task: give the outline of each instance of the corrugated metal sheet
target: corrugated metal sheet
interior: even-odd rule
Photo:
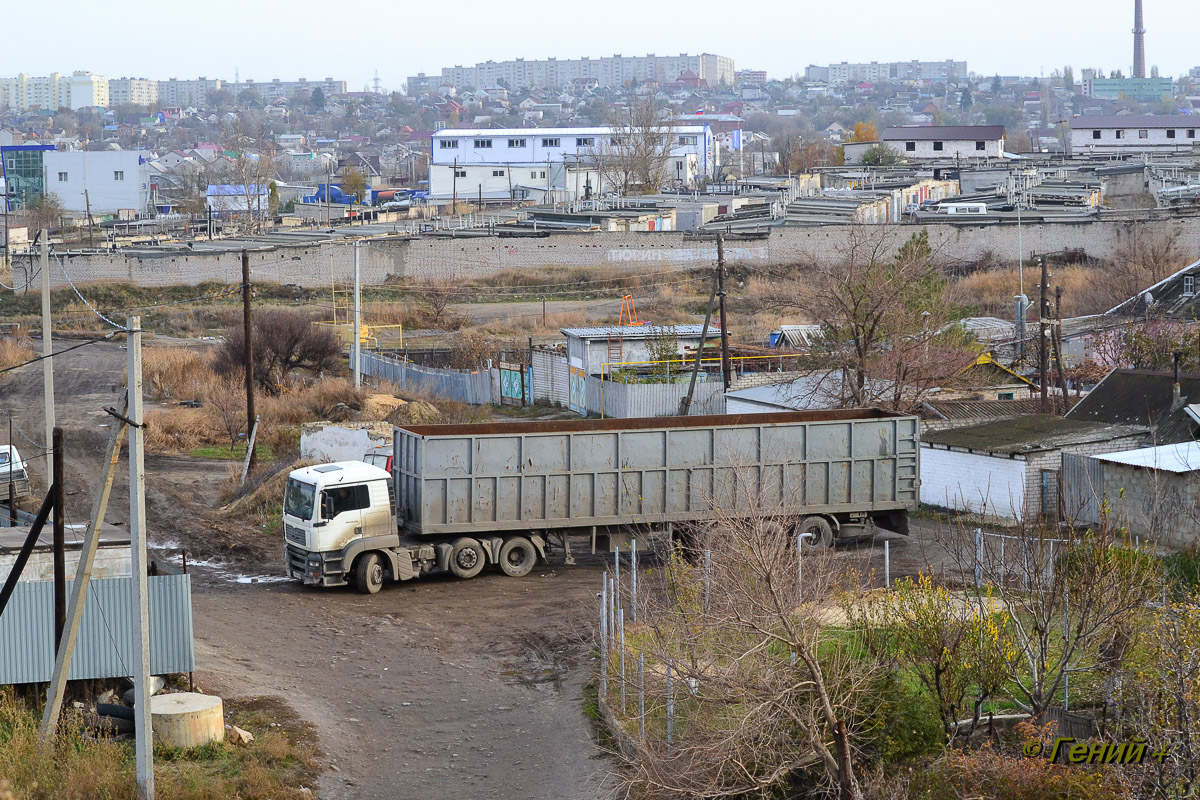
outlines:
[[[132,672],[132,642],[135,615],[132,602],[132,578],[113,578],[91,582],[69,678],[75,680],[130,676]],[[49,681],[53,671],[53,583],[41,581],[19,584],[0,620],[0,685]],[[151,670],[155,675],[193,671],[195,663],[189,574],[149,577]]]
[[[535,349],[532,352],[532,391],[534,401],[543,400],[567,407],[569,400],[569,375],[566,356],[557,352]]]

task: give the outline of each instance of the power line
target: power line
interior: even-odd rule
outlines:
[[[118,324],[102,314],[82,295],[67,272],[60,256],[56,252],[54,256],[63,275],[74,292],[77,297],[99,318],[114,328],[120,330],[124,330],[124,326]]]
[[[120,331],[113,331],[101,338],[90,340],[68,347],[56,352],[36,357],[19,364],[5,368],[0,369],[0,375],[8,372],[78,349],[99,343],[106,342],[119,333],[132,333],[123,327]]]

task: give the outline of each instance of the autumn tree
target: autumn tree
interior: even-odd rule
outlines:
[[[624,195],[657,193],[669,180],[668,164],[671,158],[674,125],[665,111],[659,109],[650,101],[632,103],[626,110],[614,112],[609,122],[610,134],[599,138],[588,153],[595,162],[604,184]]]
[[[365,174],[359,169],[352,167],[346,167],[343,171],[340,181],[342,192],[360,202],[363,200],[367,186],[367,182]]]
[[[873,122],[866,121],[854,123],[852,135],[849,141],[850,143],[869,142],[874,142],[879,141],[879,135],[876,127]]]
[[[25,212],[29,218],[35,231],[43,229],[48,230],[61,225],[62,217],[64,210],[58,195],[50,191],[45,191],[29,202]]]

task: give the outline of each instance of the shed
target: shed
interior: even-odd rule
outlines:
[[[1097,524],[1100,520],[1100,511],[1107,503],[1113,524],[1128,529],[1131,535],[1169,545],[1183,547],[1200,543],[1200,442],[1189,441],[1139,449],[1089,456],[1065,454],[1063,458],[1063,492],[1065,517],[1074,524],[1081,526]]]
[[[1060,475],[1064,453],[1091,455],[1127,450],[1142,445],[1148,431],[1145,427],[1080,421],[1048,415],[1034,415],[927,433],[921,442],[922,499],[929,504],[955,510],[975,512],[992,519],[1013,522],[1044,516],[1057,521],[1060,516]]]

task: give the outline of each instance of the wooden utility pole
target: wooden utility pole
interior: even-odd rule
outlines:
[[[93,503],[90,521],[80,552],[67,613],[67,625],[57,649],[53,675],[48,691],[40,732],[42,738],[48,739],[55,733],[64,700],[65,689],[89,588],[95,555],[100,541],[104,519],[119,458],[121,441],[125,430],[124,420],[117,420],[112,425],[105,463],[105,472]],[[121,417],[127,416],[128,402],[122,404]]]
[[[60,645],[66,619],[66,591],[64,491],[63,428],[55,427],[52,433],[53,515],[52,537],[55,645],[56,652]]]
[[[48,230],[42,229],[40,233],[41,242],[40,263],[42,296],[41,297],[43,374],[44,388],[45,447],[50,448],[55,425],[54,385],[52,332],[50,298]]]
[[[718,278],[714,273],[710,294],[706,308],[706,315],[702,326],[699,345],[698,345],[687,392],[681,400],[677,416],[687,416],[690,411],[690,407],[702,360],[704,346],[712,316],[714,302],[718,285]]]
[[[255,411],[254,370],[251,303],[252,297],[249,266],[249,255],[247,249],[241,249],[242,265],[243,323],[244,332],[244,373],[247,415],[247,470],[253,469],[255,462],[254,448],[252,446],[252,438],[256,417]]]
[[[133,316],[127,319],[128,353],[128,418],[130,422],[129,443],[129,480],[131,563],[134,611],[136,622],[134,626],[132,662],[134,677],[135,754],[138,800],[153,800],[155,793],[154,786],[152,736],[150,701],[150,655],[148,601],[148,566],[145,502],[144,457],[144,422],[142,388],[142,365],[140,316]]]
[[[731,367],[728,349],[728,335],[726,305],[725,301],[726,295],[725,283],[726,279],[726,270],[724,254],[723,235],[717,234],[717,272],[719,307],[719,318],[721,341],[721,360],[724,390],[729,391],[731,384]],[[700,346],[702,350],[705,342],[702,340]]]
[[[13,467],[14,469],[13,436],[13,426],[12,413],[10,410],[9,415],[8,443],[9,447],[8,501],[8,509],[9,527],[15,527],[16,523],[15,497]]]
[[[1061,310],[1062,286],[1055,286],[1054,328],[1053,333],[1054,356],[1057,363],[1058,375],[1058,381],[1061,389],[1063,400],[1062,414],[1066,414],[1069,409],[1069,398],[1064,369],[1063,356],[1062,323]]]
[[[1048,280],[1049,274],[1046,260],[1044,256],[1036,256],[1041,269],[1039,318],[1039,374],[1040,396],[1040,409],[1043,414],[1049,413],[1048,380],[1048,342],[1050,331],[1050,309],[1048,295]]]

